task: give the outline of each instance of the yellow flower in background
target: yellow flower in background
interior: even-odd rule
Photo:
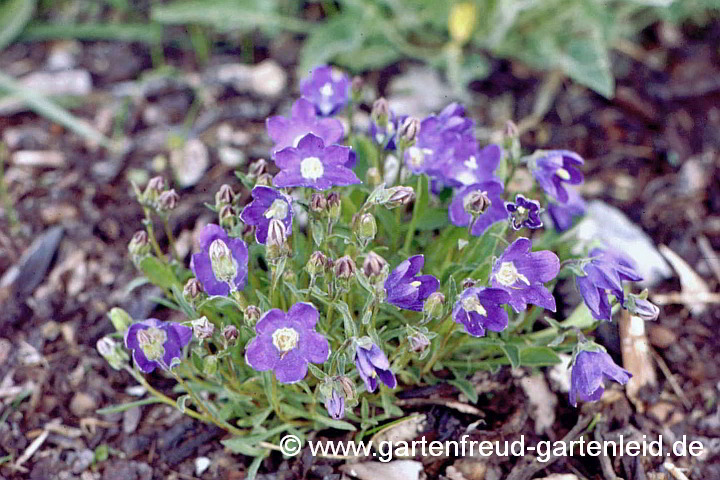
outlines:
[[[449,14],[448,25],[450,35],[454,42],[461,44],[465,44],[470,38],[474,29],[476,21],[476,5],[472,2],[461,2],[453,5]]]

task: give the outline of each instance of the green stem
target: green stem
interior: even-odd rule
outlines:
[[[158,243],[154,233],[154,227],[152,219],[150,210],[147,206],[143,208],[145,216],[144,223],[146,230],[148,234],[149,240],[154,250],[157,257],[162,261],[167,262],[167,260],[164,255]]]
[[[16,232],[19,225],[17,213],[10,199],[6,184],[5,185],[4,168],[5,162],[7,155],[7,151],[4,144],[0,142],[0,194],[6,214],[11,232]]]
[[[179,261],[180,259],[176,249],[174,236],[170,227],[169,220],[169,216],[164,214],[162,219],[163,223],[163,227],[169,243],[171,254],[173,258]]]
[[[422,175],[418,175],[415,194],[416,194],[411,221],[407,231],[404,243],[403,250],[406,254],[409,253],[416,226],[419,216],[420,205],[422,201],[423,189],[422,187],[423,183]]]
[[[446,346],[453,332],[456,323],[449,319],[449,314],[440,322],[443,329],[440,334],[442,338],[440,346],[434,351],[430,359],[426,364],[421,373],[421,375],[425,375],[430,372],[435,363],[442,358]]]

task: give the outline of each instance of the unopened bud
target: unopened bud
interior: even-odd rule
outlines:
[[[324,275],[326,269],[327,263],[327,257],[323,253],[319,251],[314,251],[311,255],[306,266],[306,268],[311,277],[320,277]]]
[[[192,326],[193,334],[196,338],[201,339],[207,339],[212,337],[214,333],[215,329],[214,325],[204,316],[191,322]]]
[[[157,176],[150,179],[147,185],[143,194],[144,199],[146,202],[153,203],[164,190],[165,188],[165,182],[162,176]]]
[[[421,353],[425,351],[430,345],[430,341],[426,335],[420,332],[417,332],[407,338],[410,346],[410,350],[416,353]]]
[[[237,221],[237,217],[234,209],[231,205],[227,204],[220,209],[218,214],[220,226],[231,229],[236,225]]]
[[[234,280],[237,274],[237,268],[233,258],[232,253],[226,243],[220,239],[216,239],[210,244],[209,253],[213,274],[217,280],[227,283],[232,286],[234,285]]]
[[[268,228],[267,246],[281,246],[285,244],[287,239],[286,228],[283,222],[275,218],[271,218]]]
[[[243,312],[244,316],[244,320],[247,325],[251,327],[255,325],[262,315],[262,311],[258,307],[254,305],[248,305]]]
[[[412,187],[404,186],[396,186],[388,189],[389,196],[387,201],[385,203],[386,208],[391,209],[401,206],[407,205],[415,200],[415,193]]]
[[[380,96],[373,104],[371,112],[371,119],[382,131],[388,123],[390,110],[389,105],[386,99]]]
[[[331,222],[337,222],[340,216],[341,212],[341,200],[339,194],[335,192],[331,192],[327,197],[327,209],[329,217]]]
[[[366,277],[370,279],[374,279],[384,273],[388,266],[387,261],[382,257],[376,253],[371,251],[366,256],[363,262],[363,272]]]
[[[183,296],[188,303],[191,303],[200,297],[204,292],[202,284],[197,278],[191,278],[185,283],[183,290]]]
[[[633,294],[629,294],[625,301],[624,307],[633,315],[641,318],[647,321],[654,321],[659,317],[660,311],[659,307],[655,305],[646,299]]]
[[[219,209],[226,205],[231,205],[234,201],[236,196],[234,192],[230,186],[226,184],[223,184],[218,191],[215,196],[215,206]]]
[[[467,194],[463,200],[464,211],[474,217],[476,217],[486,212],[492,203],[486,191],[475,190]]]
[[[161,193],[157,200],[157,209],[160,211],[170,211],[176,208],[180,198],[174,189],[170,189]]]
[[[355,232],[359,240],[365,244],[374,239],[377,233],[377,224],[374,216],[370,213],[366,213],[357,218]]]
[[[268,173],[264,173],[257,177],[255,184],[257,186],[268,186],[268,187],[272,186],[273,182],[273,177]]]
[[[142,230],[136,232],[133,236],[131,240],[128,245],[128,249],[129,253],[133,256],[142,256],[147,255],[150,251],[150,247],[149,240],[147,232]]]
[[[264,159],[260,159],[249,165],[248,171],[248,176],[252,178],[256,178],[263,174],[268,173],[268,162]]]
[[[338,383],[340,383],[342,389],[346,399],[351,400],[355,397],[355,389],[354,385],[352,381],[348,376],[342,375],[337,378]]]
[[[423,310],[427,317],[431,319],[440,318],[443,313],[443,308],[445,301],[445,297],[442,293],[438,292],[434,292],[426,299]]]
[[[232,343],[236,341],[239,335],[238,329],[233,325],[227,325],[222,329],[222,334],[224,338],[228,343]]]
[[[117,342],[106,336],[97,341],[96,346],[98,352],[108,363],[114,370],[121,370],[129,359],[128,355]]]
[[[313,193],[311,197],[310,206],[310,210],[314,213],[318,214],[322,214],[326,213],[327,205],[327,201],[324,195],[320,193]]]
[[[404,144],[406,148],[414,143],[419,132],[421,123],[417,118],[413,117],[407,117],[400,126],[398,133],[400,139]]]
[[[133,320],[127,312],[121,308],[115,307],[110,310],[108,314],[112,323],[114,327],[117,332],[124,333],[130,326],[133,322]]]
[[[336,278],[342,281],[348,281],[354,277],[356,273],[356,266],[354,261],[350,257],[346,255],[337,260],[334,265],[334,273]]]

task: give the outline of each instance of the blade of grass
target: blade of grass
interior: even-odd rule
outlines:
[[[61,39],[100,40],[110,40],[126,42],[138,42],[153,45],[162,43],[163,29],[161,25],[151,23],[147,24],[135,23],[113,24],[89,23],[69,25],[63,24],[30,23],[19,37],[19,41],[39,41]]]
[[[76,117],[47,98],[21,85],[13,78],[0,72],[0,91],[5,91],[11,95],[24,102],[32,110],[36,113],[47,118],[47,119],[62,125],[82,136],[94,142],[107,148],[111,148],[111,141],[85,121]]]
[[[20,34],[32,16],[34,12],[36,4],[36,0],[10,0],[5,2],[0,8],[0,51],[7,46]]]

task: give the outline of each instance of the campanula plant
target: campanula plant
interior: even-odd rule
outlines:
[[[584,337],[600,322],[609,322],[621,307],[646,320],[656,318],[659,310],[647,300],[647,292],[633,293],[631,284],[641,279],[631,258],[596,243],[581,244],[572,231],[585,206],[576,187],[583,182],[583,159],[573,152],[558,150],[522,155],[516,128],[509,128],[503,145],[479,145],[474,135],[475,123],[462,105],[454,104],[421,120],[392,111],[385,99],[374,101],[368,130],[350,124],[347,132],[338,118],[356,111],[359,84],[331,66],[320,66],[301,82],[302,96],[291,107],[289,116],[277,115],[267,120],[267,133],[274,143],[266,159],[257,160],[237,176],[236,186],[222,185],[210,206],[218,219],[201,227],[190,258],[178,258],[169,219],[180,198],[158,177],[134,192],[145,213],[144,229],[135,234],[128,248],[133,263],[150,283],[157,285],[165,294],[162,304],[180,311],[173,321],[133,318],[116,307],[109,315],[125,346],[105,337],[97,346],[113,367],[131,373],[157,401],[173,405],[194,418],[220,426],[233,435],[222,442],[233,451],[256,457],[251,475],[286,432],[303,439],[314,430],[328,427],[363,432],[404,413],[394,402],[396,393],[410,384],[432,384],[447,379],[471,398],[477,397],[466,377],[484,369],[552,366],[561,361],[558,353],[572,353],[574,361],[569,404],[599,400],[608,379],[625,384],[630,377],[602,348]],[[567,319],[557,310],[556,283],[575,285],[583,301]],[[172,376],[178,383],[176,397],[152,388],[157,373]],[[535,183],[519,192],[513,178],[522,169]],[[167,252],[157,241],[154,226],[159,218],[167,235]]]

